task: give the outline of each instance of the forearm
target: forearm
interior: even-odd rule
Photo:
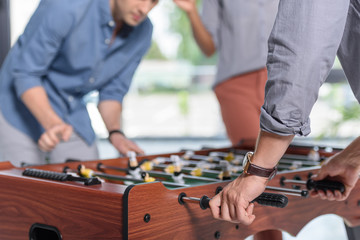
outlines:
[[[101,115],[104,121],[106,127],[108,131],[116,130],[120,129],[121,125],[120,121],[121,117],[122,105],[118,101],[112,100],[104,100],[99,103],[98,108]],[[139,154],[144,154],[144,151],[135,144],[135,143],[128,139],[122,134],[112,134],[109,136],[109,140],[111,143],[121,154],[126,155],[131,151],[137,152],[135,153]]]
[[[108,100],[104,101],[101,101],[98,106],[98,108],[103,120],[108,131],[119,129],[120,129],[121,125],[121,114],[122,108],[121,104],[117,101],[113,100]]]
[[[198,45],[203,53],[208,57],[214,54],[216,49],[211,35],[207,30],[204,25],[198,13],[197,7],[196,4],[196,0],[173,0],[176,5],[186,13],[190,21],[194,37]]]
[[[358,137],[349,145],[342,151],[338,154],[342,156],[340,157],[345,160],[348,165],[351,165],[359,170],[360,170],[360,137]]]
[[[43,87],[38,86],[29,89],[22,94],[21,98],[24,103],[30,111],[44,128],[47,130],[56,125],[63,123],[62,119],[57,115],[51,106],[47,95]]]
[[[294,137],[294,135],[285,136],[281,136],[276,134],[263,131],[260,131],[259,137],[258,137],[256,146],[254,154],[251,161],[256,165],[266,168],[272,168],[276,165],[287,149]]]
[[[209,57],[213,55],[214,54],[216,50],[214,42],[211,35],[210,34],[205,27],[196,9],[195,10],[187,13],[188,17],[190,21],[194,37],[199,47],[204,54]]]

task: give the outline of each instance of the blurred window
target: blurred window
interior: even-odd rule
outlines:
[[[201,53],[193,39],[191,28],[185,14],[175,7],[172,1],[160,1],[158,5],[151,11],[149,16],[154,26],[153,43],[149,51],[136,72],[129,93],[124,99],[122,124],[125,132],[130,137],[219,137],[224,138],[226,137],[217,100],[211,89],[216,70],[216,56],[209,59],[204,57]],[[317,137],[352,136],[357,133],[353,130],[360,117],[359,107],[347,83],[339,62],[337,58],[327,81],[320,89],[319,99],[315,105],[311,114],[312,132],[310,136]],[[11,44],[15,42],[24,29],[40,0],[10,0]],[[98,94],[93,92],[85,97],[95,131],[99,137],[107,137],[107,132],[96,107]]]

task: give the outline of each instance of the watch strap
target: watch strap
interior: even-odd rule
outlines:
[[[108,140],[111,142],[110,138],[112,134],[118,133],[124,136],[125,138],[125,135],[123,131],[119,129],[117,129],[109,131]]]
[[[254,164],[250,164],[247,169],[246,173],[249,174],[255,175],[257,176],[269,178],[273,173],[275,170],[275,168],[270,168],[272,169],[266,168],[265,168],[258,166]]]
[[[259,166],[252,163],[251,162],[251,157],[253,156],[253,152],[248,152],[245,156],[245,157],[247,160],[246,164],[244,167],[244,171],[246,174],[257,175],[255,176],[265,177],[271,179],[275,176],[277,172],[277,168],[276,167],[272,168],[264,168]]]

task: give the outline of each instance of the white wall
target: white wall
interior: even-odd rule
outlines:
[[[18,38],[22,33],[31,16],[40,2],[40,0],[10,0],[10,9],[11,37],[11,45],[13,45]]]

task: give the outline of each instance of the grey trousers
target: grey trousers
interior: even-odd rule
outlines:
[[[323,84],[331,69],[336,55],[337,54],[353,91],[356,98],[360,103],[360,0],[280,0],[278,14],[268,43],[269,49],[267,66],[268,70],[268,80],[265,92],[265,101],[261,111],[261,129],[281,135],[308,135],[310,131],[310,121],[309,116],[312,108],[318,97],[319,88]]]
[[[89,146],[74,132],[69,140],[70,141],[59,143],[52,152],[46,153],[40,150],[35,142],[28,136],[15,128],[7,122],[0,111],[0,156],[2,161],[10,161],[15,166],[19,167],[25,165],[38,165],[52,163],[63,163],[66,159],[89,160],[94,160],[99,158],[98,150],[95,143]]]

